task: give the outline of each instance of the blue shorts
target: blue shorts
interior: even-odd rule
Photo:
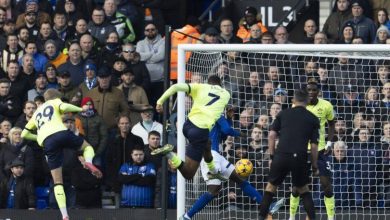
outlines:
[[[183,126],[183,132],[184,136],[188,139],[189,143],[186,148],[186,156],[187,156],[193,160],[200,162],[203,156],[204,148],[205,150],[207,143],[208,145],[209,133],[209,129],[205,129],[199,128],[195,125],[189,120],[186,120],[186,121]]]
[[[76,150],[80,150],[84,140],[81,136],[77,136],[72,132],[69,130],[64,130],[66,131],[61,131],[53,134],[49,136],[45,139],[43,143],[45,155],[47,156],[48,165],[50,170],[52,170],[61,167],[63,162],[63,148],[68,148]]]
[[[322,151],[319,151],[317,164],[318,166],[319,176],[325,176],[330,177],[332,176],[331,167],[331,159],[329,154],[325,155],[324,152],[324,150],[320,150]]]

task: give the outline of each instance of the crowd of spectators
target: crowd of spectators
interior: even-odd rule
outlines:
[[[66,149],[63,168],[64,184],[68,207],[89,208],[102,207],[103,192],[113,192],[120,196],[119,203],[120,207],[161,207],[161,157],[153,156],[149,153],[162,144],[163,126],[154,110],[155,103],[163,92],[164,79],[165,43],[162,34],[163,25],[158,4],[110,0],[103,1],[71,0],[46,1],[30,0],[0,0],[0,208],[36,209],[37,202],[35,189],[53,186],[43,150],[36,142],[21,140],[20,133],[37,108],[44,102],[43,93],[49,88],[55,88],[61,92],[63,100],[79,106],[88,106],[89,110],[80,114],[63,116],[63,123],[74,133],[82,136],[93,146],[96,153],[94,163],[104,171],[103,182],[90,174],[77,162],[79,153]],[[314,78],[319,82],[322,97],[332,102],[337,115],[335,143],[332,162],[336,200],[339,206],[390,206],[389,159],[390,128],[388,114],[390,106],[390,62],[372,59],[353,59],[342,53],[333,58],[278,54],[229,52],[220,54],[212,53],[187,53],[189,82],[202,82],[209,74],[218,74],[232,95],[231,104],[235,108],[234,127],[247,134],[246,138],[227,137],[221,148],[232,163],[241,158],[249,158],[254,162],[256,175],[249,177],[259,190],[263,188],[268,170],[267,138],[268,128],[280,111],[290,106],[292,91],[304,85],[309,79]],[[390,43],[389,4],[378,5],[359,0],[337,0],[333,11],[320,32],[315,19],[309,19],[305,22],[303,43],[311,44]],[[172,33],[171,66],[170,79],[177,80],[177,45],[182,43],[245,44],[291,44],[287,29],[281,25],[273,31],[264,25],[256,9],[248,6],[242,19],[236,24],[228,17],[220,17],[218,24],[201,27],[199,19],[189,17],[185,26]],[[176,171],[169,169],[169,208],[176,208]],[[168,142],[176,145],[177,131],[177,116],[173,111],[169,119]],[[240,203],[240,193],[229,188],[228,200],[233,203]],[[54,197],[50,192],[46,207],[56,208]],[[192,104],[188,98],[186,104]]]

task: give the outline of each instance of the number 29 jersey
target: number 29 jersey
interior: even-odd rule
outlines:
[[[218,85],[202,84],[189,84],[189,94],[193,100],[193,105],[190,112],[188,116],[189,120],[199,128],[209,129],[210,130],[218,119],[219,119],[230,99],[230,93],[226,90]]]
[[[55,99],[47,101],[38,108],[35,112],[32,117],[26,125],[25,128],[29,130],[37,130],[37,141],[40,146],[42,146],[45,139],[51,135],[60,131],[67,130],[62,120],[60,107],[63,102],[59,99]]]

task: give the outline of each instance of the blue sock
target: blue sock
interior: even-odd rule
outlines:
[[[187,213],[187,215],[191,218],[198,212],[202,210],[208,203],[214,199],[214,198],[215,197],[208,192],[198,198],[198,199]]]
[[[247,181],[243,181],[241,185],[240,186],[244,194],[249,197],[253,200],[254,200],[259,204],[261,203],[262,199],[262,195]]]

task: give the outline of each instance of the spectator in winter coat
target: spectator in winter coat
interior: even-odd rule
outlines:
[[[352,18],[352,14],[349,5],[350,7],[350,1],[348,0],[337,0],[337,3],[336,10],[331,13],[327,19],[325,23],[322,31],[327,34],[328,39],[330,43],[334,43],[342,39],[343,29],[344,23],[348,20]]]
[[[333,179],[332,177],[334,187],[333,191],[335,196],[336,206],[339,207],[345,207],[349,206],[349,202],[352,198],[351,194],[352,186],[352,179],[354,175],[353,171],[353,167],[350,162],[352,158],[351,157],[350,152],[351,152],[345,142],[341,141],[337,141],[334,145],[332,161],[333,173]]]
[[[41,24],[39,34],[36,41],[37,49],[39,53],[43,53],[45,49],[44,46],[48,39],[49,40],[53,40],[55,43],[56,48],[64,48],[64,42],[60,39],[58,37],[54,32],[50,23],[48,22]]]
[[[83,81],[84,77],[83,70],[84,62],[81,56],[81,50],[80,45],[77,42],[73,43],[69,46],[69,59],[64,63],[58,67],[58,72],[68,71],[71,75],[72,83],[75,86],[77,86]]]
[[[140,54],[141,61],[144,61],[148,70],[150,75],[151,85],[151,89],[150,93],[149,102],[154,107],[158,98],[162,95],[163,91],[164,83],[164,64],[165,56],[164,51],[165,45],[165,41],[158,32],[156,25],[152,23],[145,25],[145,38],[137,43],[136,51]]]
[[[3,78],[1,79],[0,80],[0,121],[1,121],[5,118],[9,119],[11,123],[14,123],[21,113],[22,107],[21,100],[20,102],[19,98],[9,94],[10,91],[11,83],[9,79]]]
[[[95,105],[95,108],[106,124],[107,127],[111,133],[114,132],[116,126],[115,119],[121,114],[129,114],[129,108],[125,98],[121,90],[111,86],[111,74],[110,70],[106,67],[101,67],[98,71],[97,76],[98,82],[98,86],[90,90],[85,96],[91,97]]]
[[[351,2],[352,12],[353,18],[350,19],[345,22],[352,22],[355,30],[356,32],[355,34],[363,39],[363,42],[367,44],[373,42],[375,38],[376,34],[376,26],[374,22],[363,14],[363,11],[366,10],[363,6],[363,1],[361,0],[354,0]]]
[[[244,43],[248,41],[249,41],[250,35],[250,27],[255,24],[257,24],[261,30],[261,33],[268,31],[267,29],[260,19],[258,19],[258,14],[257,10],[253,7],[247,7],[245,10],[245,16],[240,21],[239,28],[237,32],[237,36],[242,39]]]
[[[13,127],[9,132],[8,136],[9,142],[3,146],[0,152],[0,168],[1,170],[0,175],[0,179],[5,179],[3,178],[9,177],[9,170],[7,166],[10,163],[16,158],[22,161],[26,166],[24,170],[24,175],[28,177],[33,177],[34,164],[33,153],[31,147],[26,144],[28,143],[22,140],[21,136],[22,129],[17,127]]]
[[[81,107],[88,106],[88,110],[83,112],[79,113],[78,117],[81,121],[82,126],[85,133],[84,136],[85,140],[89,142],[94,149],[95,153],[94,164],[100,166],[102,165],[102,158],[104,154],[107,144],[107,129],[105,124],[103,120],[96,110],[94,106],[93,100],[89,97],[84,97],[81,101]]]
[[[130,116],[132,125],[136,124],[142,120],[140,112],[144,106],[149,104],[148,99],[148,98],[145,91],[142,87],[135,84],[134,81],[135,76],[134,76],[133,72],[130,68],[126,68],[123,72],[122,70],[121,79],[122,83],[116,88],[120,89],[122,91],[126,99],[130,109]]]
[[[141,113],[142,121],[141,121],[134,125],[131,131],[133,134],[138,136],[142,138],[144,142],[145,145],[148,144],[148,138],[149,132],[153,131],[157,131],[161,134],[163,133],[163,129],[162,124],[156,121],[153,121],[153,106],[149,105],[144,105],[141,111]],[[161,144],[163,138],[161,136]]]
[[[7,35],[7,46],[6,48],[2,50],[1,54],[2,58],[0,64],[4,72],[8,71],[7,70],[8,64],[11,60],[18,60],[23,56],[24,52],[23,48],[21,48],[18,44],[18,37],[15,33],[11,33]]]
[[[116,31],[112,31],[108,33],[107,32],[107,37],[105,40],[105,46],[101,49],[99,53],[99,57],[98,66],[100,67],[104,65],[109,66],[107,67],[112,67],[115,62],[116,58],[118,58],[121,54],[121,45],[118,33]]]
[[[353,167],[354,174],[353,179],[353,185],[354,197],[355,205],[360,207],[375,206],[377,205],[376,200],[377,200],[378,188],[380,179],[382,179],[381,173],[382,167],[382,150],[378,147],[372,141],[373,139],[369,129],[365,128],[361,128],[358,135],[359,139],[357,143],[355,143],[352,149]]]
[[[97,69],[96,64],[89,60],[87,60],[84,65],[83,71],[85,75],[85,78],[83,82],[79,85],[79,89],[81,92],[82,96],[84,96],[91,90],[97,86],[97,79],[96,75],[97,73]]]
[[[120,191],[120,186],[118,180],[118,171],[122,164],[132,160],[131,155],[131,150],[137,146],[144,146],[142,138],[135,135],[130,132],[130,119],[128,115],[122,115],[118,117],[117,124],[118,130],[113,141],[107,149],[106,158],[107,169],[106,170],[106,184],[109,188],[111,190],[117,193],[121,192]]]
[[[113,0],[105,0],[104,3],[103,8],[106,16],[107,22],[108,22],[113,26],[114,26],[122,42],[132,42],[135,40],[136,36],[134,31],[133,26],[129,18],[117,11],[117,1]]]
[[[6,75],[6,78],[10,80],[10,89],[9,94],[15,97],[18,97],[21,102],[25,102],[27,99],[27,92],[30,88],[30,84],[28,81],[27,77],[20,72],[19,65],[16,60],[13,60],[9,62]]]
[[[27,123],[31,118],[37,108],[37,105],[32,101],[26,101],[24,104],[23,110],[23,114],[21,114],[17,121],[16,120],[15,127],[24,128]]]
[[[57,46],[54,40],[49,39],[49,40],[46,41],[44,45],[44,52],[48,60],[48,62],[52,64],[57,68],[66,62],[67,62],[68,57],[69,56],[61,52],[61,48]]]
[[[236,36],[235,35],[233,32],[233,24],[230,18],[225,18],[220,21],[220,34],[218,38],[218,40],[219,42],[224,44],[237,43],[242,43],[242,39]]]
[[[48,82],[45,74],[41,72],[41,73],[38,74],[36,79],[35,80],[35,86],[34,88],[29,90],[27,94],[28,94],[28,99],[29,101],[33,101],[35,97],[39,96],[43,96],[44,92],[48,89]]]
[[[35,210],[35,193],[33,184],[32,180],[24,175],[24,165],[25,165],[22,161],[18,159],[14,159],[7,168],[11,170],[12,176],[2,179],[0,185],[0,208],[15,209],[24,209]]]
[[[141,61],[141,56],[136,50],[135,45],[131,44],[132,43],[129,43],[122,45],[122,52],[121,56],[126,60],[126,65],[132,69],[135,77],[134,80],[135,84],[142,87],[147,92],[151,90],[151,78],[148,70],[144,61]]]
[[[100,45],[104,45],[108,34],[114,31],[116,31],[115,27],[108,22],[106,21],[104,9],[100,7],[96,7],[93,11],[92,14],[92,18],[90,22],[89,22],[87,26],[89,31],[98,41]]]

